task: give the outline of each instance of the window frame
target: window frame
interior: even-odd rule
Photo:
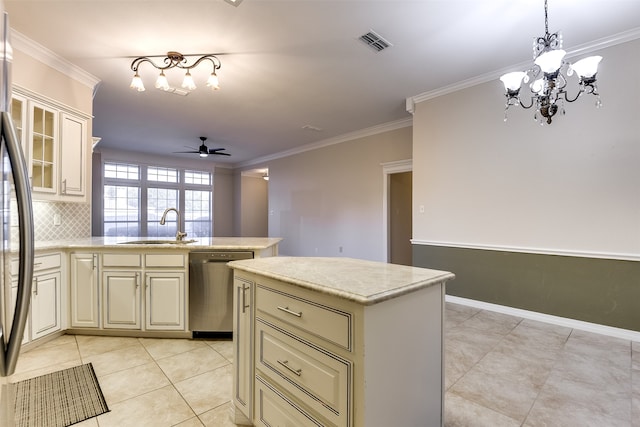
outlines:
[[[209,227],[209,234],[213,236],[214,211],[213,207],[214,191],[214,171],[188,166],[168,166],[157,163],[146,163],[116,159],[104,159],[101,166],[102,186],[102,205],[99,216],[101,235],[105,237],[105,225],[104,188],[109,185],[138,187],[139,196],[138,237],[148,237],[148,189],[153,188],[178,190],[178,206],[171,206],[181,211],[179,229],[184,230],[186,225],[185,196],[187,190],[209,191],[209,211],[210,221],[207,223]],[[139,173],[138,179],[112,178],[105,177],[105,167],[111,164],[123,164],[138,167]],[[159,180],[148,180],[148,172],[150,168],[167,169],[177,170],[177,182],[170,182]],[[209,176],[209,184],[200,184],[186,183],[185,176],[187,172],[201,173]]]

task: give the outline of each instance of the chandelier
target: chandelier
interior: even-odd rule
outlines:
[[[596,108],[602,106],[596,83],[597,68],[602,56],[593,56],[582,59],[573,64],[564,60],[566,53],[562,48],[562,36],[560,32],[550,34],[548,28],[547,0],[544,3],[545,23],[545,35],[534,39],[533,46],[533,54],[534,64],[529,70],[507,73],[500,77],[506,89],[505,122],[507,118],[507,111],[510,106],[518,104],[526,109],[535,107],[534,120],[539,121],[542,126],[545,122],[550,125],[553,118],[558,111],[565,115],[564,101],[573,102],[585,93],[596,96]],[[574,97],[570,97],[566,90],[568,79],[575,73],[578,79],[578,91]],[[528,87],[531,93],[530,103],[525,105],[520,96],[521,86],[525,85],[531,81]]]
[[[139,91],[144,91],[145,87],[138,73],[138,69],[142,63],[147,62],[160,71],[160,73],[155,83],[155,87],[162,90],[167,91],[171,89],[167,79],[164,73],[165,70],[173,68],[179,68],[186,71],[181,87],[190,91],[197,89],[190,71],[204,61],[210,61],[212,65],[212,72],[208,78],[206,85],[214,90],[219,89],[219,83],[216,71],[221,68],[221,62],[217,57],[211,54],[204,55],[200,57],[192,64],[188,66],[186,55],[173,51],[169,51],[164,59],[162,65],[158,65],[149,57],[139,57],[134,60],[131,65],[131,70],[135,73],[129,88]]]

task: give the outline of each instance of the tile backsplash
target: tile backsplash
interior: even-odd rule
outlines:
[[[33,201],[34,237],[36,241],[64,240],[78,238],[86,238],[91,237],[91,205],[88,203],[76,203],[41,201]],[[11,234],[11,239],[17,241],[18,235],[17,221],[12,221]],[[14,202],[12,203],[11,218],[17,218],[17,209]]]

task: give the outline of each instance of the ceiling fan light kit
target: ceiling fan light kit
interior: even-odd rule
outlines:
[[[161,71],[155,83],[155,87],[160,90],[167,91],[171,89],[164,71],[173,68],[179,68],[186,71],[181,87],[190,91],[195,90],[197,86],[190,72],[190,70],[196,67],[203,62],[210,62],[212,66],[212,71],[205,84],[213,90],[219,89],[219,81],[216,71],[221,68],[221,62],[215,55],[211,54],[202,55],[198,58],[189,66],[186,56],[195,56],[193,55],[184,55],[175,51],[169,51],[162,61],[164,64],[158,65],[148,56],[139,57],[133,60],[131,64],[131,69],[134,73],[130,86],[130,88],[140,92],[146,90],[138,71],[141,64],[146,62]]]
[[[187,153],[198,154],[200,158],[205,158],[211,155],[215,155],[230,156],[230,154],[223,152],[227,149],[223,148],[219,148],[211,149],[207,147],[205,142],[208,138],[202,136],[198,138],[201,140],[201,144],[198,149],[194,149],[189,151],[174,152],[177,153]]]
[[[527,109],[535,106],[534,120],[539,121],[542,126],[545,122],[550,125],[554,116],[559,111],[564,115],[564,101],[574,102],[584,94],[593,94],[596,98],[596,108],[602,106],[596,83],[597,68],[602,56],[593,56],[585,58],[573,64],[564,60],[566,53],[562,48],[562,36],[560,32],[550,34],[548,30],[548,5],[546,0],[544,4],[545,24],[545,36],[534,38],[533,47],[533,53],[534,65],[528,70],[507,73],[500,77],[505,87],[506,101],[503,120],[507,122],[507,111],[510,106],[517,105]],[[566,88],[569,79],[574,73],[578,76],[578,92],[573,98],[569,97]],[[522,85],[531,82],[528,86],[532,95],[528,105],[523,102],[520,96]]]

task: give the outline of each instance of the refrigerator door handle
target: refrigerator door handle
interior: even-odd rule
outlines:
[[[3,359],[0,363],[0,375],[7,376],[14,374],[26,323],[31,296],[33,273],[34,251],[34,234],[32,208],[32,202],[26,165],[13,123],[9,112],[1,111],[0,136],[6,145],[15,187],[19,225],[19,268],[16,304],[12,326],[6,348],[3,348]]]

